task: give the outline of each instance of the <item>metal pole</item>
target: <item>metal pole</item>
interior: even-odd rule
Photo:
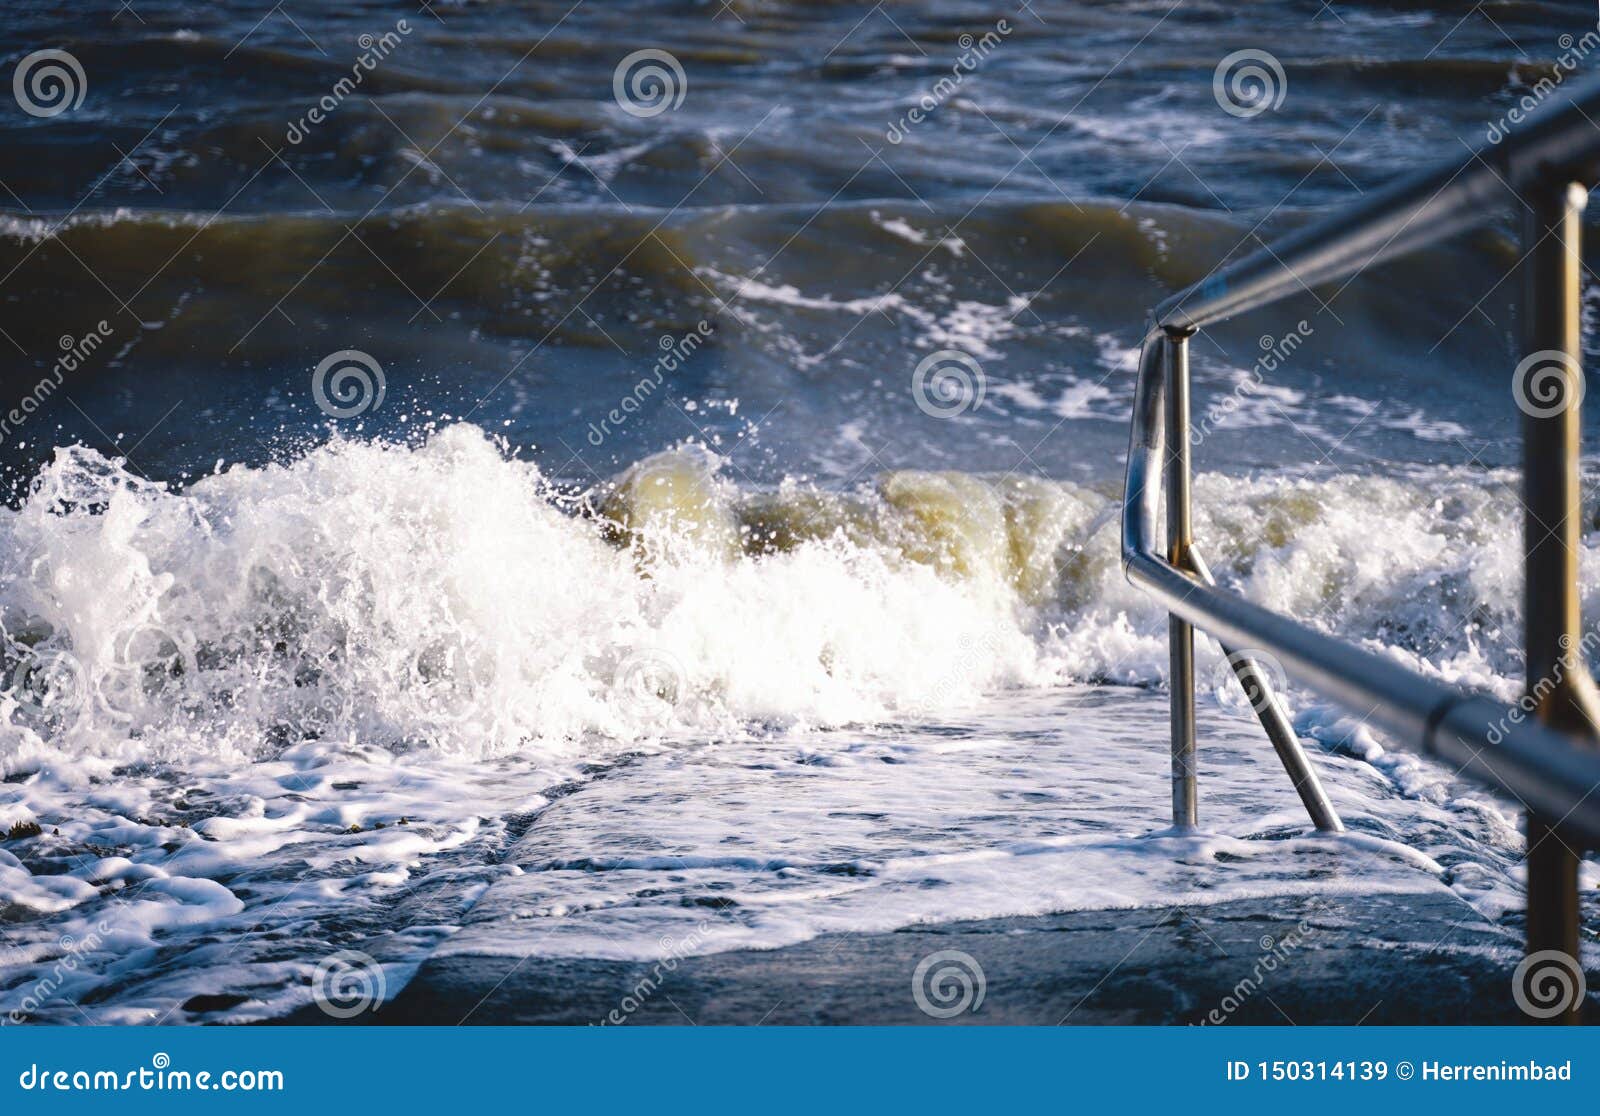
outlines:
[[[1526,691],[1540,721],[1582,740],[1600,742],[1600,700],[1583,660],[1578,575],[1581,529],[1579,461],[1582,378],[1580,338],[1581,215],[1587,201],[1587,191],[1576,184],[1540,186],[1525,199],[1531,207],[1525,222],[1524,302],[1525,352],[1514,386],[1523,413]],[[1527,823],[1527,948],[1530,954],[1554,949],[1579,958],[1578,860],[1573,838],[1559,829],[1561,819],[1530,814]],[[1577,1004],[1560,1020],[1578,1022]]]
[[[1166,341],[1166,449],[1165,476],[1168,562],[1181,569],[1188,567],[1192,533],[1190,475],[1190,407],[1187,338],[1169,335]],[[1191,624],[1169,614],[1170,698],[1173,824],[1177,829],[1191,829],[1197,825],[1197,761],[1194,716],[1194,639]]]
[[[1278,702],[1267,674],[1248,650],[1240,654],[1223,645],[1222,650],[1316,828],[1321,831],[1335,833],[1344,832],[1341,819],[1328,797],[1293,728]],[[1199,550],[1191,545],[1188,554],[1191,569],[1206,585],[1215,585],[1214,579]]]

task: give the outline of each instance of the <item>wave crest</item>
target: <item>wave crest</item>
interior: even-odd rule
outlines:
[[[0,608],[4,664],[0,753],[11,768],[49,750],[159,759],[220,750],[249,755],[314,738],[479,755],[533,748],[563,754],[675,732],[716,733],[753,722],[792,728],[930,716],[971,705],[992,688],[1080,680],[1159,684],[1165,669],[1163,618],[1123,580],[1116,556],[1115,492],[1039,478],[897,471],[846,493],[792,482],[764,491],[733,484],[716,455],[690,446],[654,456],[576,500],[470,425],[452,425],[417,447],[335,441],[282,465],[232,468],[173,492],[82,448],[60,450],[20,509],[0,513]],[[1200,477],[1198,531],[1220,576],[1268,606],[1351,637],[1399,646],[1398,656],[1452,679],[1514,696],[1519,583],[1515,510],[1494,477],[1438,469],[1426,479]],[[638,685],[636,663],[671,663],[670,683]]]

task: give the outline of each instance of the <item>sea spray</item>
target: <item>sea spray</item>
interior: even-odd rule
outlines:
[[[574,504],[536,469],[470,425],[453,425],[414,446],[336,440],[279,465],[231,468],[175,492],[83,447],[61,450],[18,510],[0,512],[0,620],[6,681],[0,757],[49,751],[127,757],[266,753],[299,740],[346,736],[385,747],[473,754],[579,754],[599,738],[628,743],[676,730],[712,732],[747,723],[835,725],[973,705],[996,688],[1082,680],[1161,684],[1166,662],[1161,612],[1126,583],[1118,564],[1115,491],[1063,481],[944,472],[889,472],[840,492],[798,482],[755,489],[710,451],[689,445],[639,462]],[[1511,700],[1518,690],[1516,520],[1490,476],[1437,469],[1425,480],[1348,476],[1197,479],[1197,530],[1221,582],[1274,609],[1406,657],[1419,669]],[[666,708],[640,708],[620,684],[640,662],[676,664]]]

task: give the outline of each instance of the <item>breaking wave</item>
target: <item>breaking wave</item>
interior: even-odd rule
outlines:
[[[33,767],[49,752],[165,760],[193,753],[260,756],[305,740],[350,739],[392,749],[489,756],[533,749],[557,757],[684,732],[702,736],[753,724],[800,728],[923,718],[978,703],[990,690],[1080,680],[1159,685],[1166,665],[1163,618],[1121,578],[1114,490],[1019,476],[893,471],[845,492],[790,481],[771,489],[742,484],[722,457],[692,445],[652,456],[586,493],[558,488],[472,425],[455,424],[415,446],[337,440],[277,466],[233,467],[174,492],[82,447],[60,450],[19,510],[0,512],[0,621],[4,628],[3,751],[6,768]],[[1355,639],[1393,645],[1396,658],[1462,683],[1514,697],[1520,582],[1516,508],[1498,474],[1433,468],[1423,477],[1200,477],[1198,534],[1221,578],[1269,606]]]

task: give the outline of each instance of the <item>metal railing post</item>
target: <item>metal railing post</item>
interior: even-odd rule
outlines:
[[[1600,626],[1582,634],[1577,579],[1580,540],[1580,217],[1587,195],[1573,183],[1600,182],[1600,75],[1541,107],[1508,138],[1481,146],[1467,158],[1412,175],[1213,272],[1151,311],[1135,382],[1121,525],[1124,574],[1169,613],[1174,816],[1180,827],[1195,820],[1194,624],[1263,665],[1275,662],[1321,696],[1361,715],[1400,746],[1447,764],[1462,776],[1517,798],[1528,811],[1528,936],[1530,954],[1557,949],[1579,964],[1578,852],[1600,846],[1600,695],[1583,659]],[[1522,325],[1527,354],[1516,370],[1524,421],[1526,705],[1533,719],[1265,607],[1211,582],[1191,542],[1188,372],[1184,342],[1198,331],[1325,283],[1336,282],[1490,221],[1513,195],[1527,208]],[[1266,702],[1268,734],[1293,746],[1280,751],[1314,818],[1329,803],[1301,769],[1298,743],[1276,703]],[[1238,671],[1248,693],[1266,695],[1266,670]],[[1168,505],[1166,553],[1158,542],[1162,488]]]
[[[1581,218],[1588,192],[1577,184],[1553,183],[1530,190],[1524,228],[1524,359],[1518,367],[1514,389],[1523,412],[1526,690],[1539,720],[1578,739],[1600,742],[1600,699],[1583,660],[1578,574],[1581,533],[1579,458],[1583,386],[1580,341]],[[1554,949],[1579,958],[1578,856],[1573,838],[1559,828],[1563,820],[1529,812],[1527,823],[1527,948],[1530,954]],[[1561,1019],[1577,1022],[1578,1003]]]
[[[1190,473],[1190,392],[1187,338],[1169,334],[1165,341],[1166,411],[1166,436],[1165,483],[1168,562],[1181,569],[1188,567],[1192,538],[1192,519]],[[1197,758],[1194,716],[1194,636],[1191,624],[1169,613],[1170,700],[1173,825],[1180,830],[1197,826]]]

